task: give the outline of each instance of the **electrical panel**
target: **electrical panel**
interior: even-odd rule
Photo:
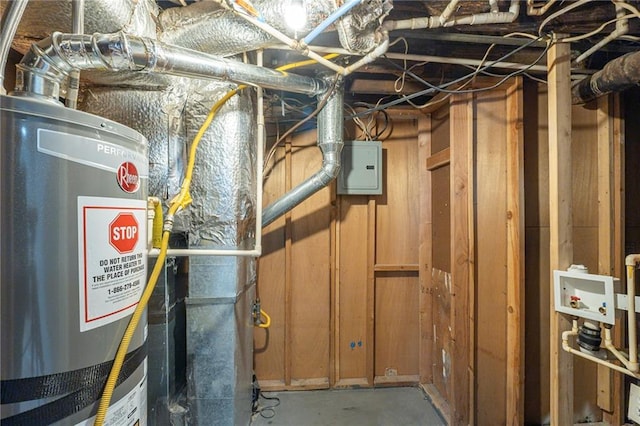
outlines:
[[[341,168],[337,180],[337,194],[365,195],[382,195],[382,145],[380,141],[345,141],[342,152],[341,163]]]

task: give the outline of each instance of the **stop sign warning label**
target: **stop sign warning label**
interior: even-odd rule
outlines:
[[[132,252],[137,243],[139,232],[139,225],[133,213],[119,213],[109,226],[109,243],[121,254]]]
[[[87,331],[111,323],[129,315],[134,311],[146,283],[146,201],[140,200],[80,196],[78,200],[78,235],[80,330]]]

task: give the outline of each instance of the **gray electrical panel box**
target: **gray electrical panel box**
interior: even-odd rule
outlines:
[[[337,194],[377,195],[382,194],[382,145],[380,141],[345,141],[341,159],[341,168],[337,180]]]

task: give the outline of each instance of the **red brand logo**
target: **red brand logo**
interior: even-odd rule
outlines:
[[[109,224],[109,243],[121,254],[132,252],[138,241],[139,237],[139,225],[133,213],[121,213]]]
[[[135,193],[139,189],[140,183],[139,175],[136,167],[133,163],[129,162],[125,162],[121,164],[117,171],[117,176],[116,176],[118,184],[122,190],[128,193]]]

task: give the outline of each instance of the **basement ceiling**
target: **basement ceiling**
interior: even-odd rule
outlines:
[[[546,47],[550,36],[583,38],[572,42],[573,74],[577,80],[600,69],[611,60],[640,48],[640,15],[637,1],[558,1],[532,1],[535,9],[547,8],[541,16],[531,16],[526,8],[529,2],[521,1],[519,17],[512,23],[481,25],[458,25],[446,28],[392,30],[389,34],[391,44],[387,54],[347,78],[345,82],[347,103],[364,102],[370,105],[392,101],[423,90],[426,83],[438,85],[467,76],[481,65],[506,57],[504,61],[532,67],[522,75],[534,79],[546,79]],[[425,1],[394,0],[392,9],[383,22],[406,20],[419,17],[440,16],[451,2],[447,0]],[[626,5],[619,10],[628,18],[628,30],[625,36],[614,39],[579,63],[574,60],[616,29],[616,3]],[[460,17],[490,12],[490,1],[458,1],[453,16]],[[303,59],[294,52],[270,52],[270,67]],[[328,31],[313,44],[328,46],[339,46],[336,33]],[[514,68],[491,67],[482,75],[503,76],[514,72]],[[414,98],[415,103],[423,104],[436,95],[436,91]],[[510,1],[496,1],[499,11],[509,11]],[[405,54],[416,60],[397,59]],[[342,61],[349,62],[358,58],[343,57]],[[536,41],[528,37],[540,37]]]
[[[611,41],[579,63],[574,61],[572,69],[575,79],[600,69],[609,61],[624,54],[638,49],[640,41],[639,1],[536,0],[519,2],[519,13],[515,22],[484,25],[456,25],[444,28],[412,29],[393,29],[389,31],[390,46],[386,55],[361,68],[345,79],[346,101],[350,103],[363,102],[370,104],[400,100],[405,96],[415,96],[414,103],[425,103],[439,92],[433,91],[421,94],[428,85],[439,85],[469,76],[480,75],[505,76],[515,72],[534,79],[544,79],[546,72],[546,47],[551,34],[578,38],[572,45],[572,58],[577,58],[616,29],[616,10],[627,18],[628,30],[626,34]],[[384,19],[384,24],[416,18],[439,17],[449,5],[455,5],[450,19],[488,13],[493,9],[502,12],[508,11],[513,2],[492,0],[461,1],[441,0],[427,1],[393,0],[390,12]],[[270,48],[265,55],[265,65],[274,68],[281,65],[306,59],[297,52]],[[330,29],[314,40],[313,46],[340,47],[337,34]],[[157,2],[161,8],[180,7],[198,2],[194,0],[162,0]],[[329,71],[320,66],[295,69],[298,74],[315,74]],[[479,72],[479,68],[497,60],[511,63],[510,67],[488,67]],[[344,55],[334,60],[344,64],[354,63],[360,56]],[[531,15],[528,6],[543,12],[540,16]],[[300,110],[305,110],[310,103],[308,99],[302,101]],[[16,48],[22,52],[26,49],[27,43]],[[520,70],[515,69],[513,64],[519,64]],[[521,67],[528,67],[525,74]]]

